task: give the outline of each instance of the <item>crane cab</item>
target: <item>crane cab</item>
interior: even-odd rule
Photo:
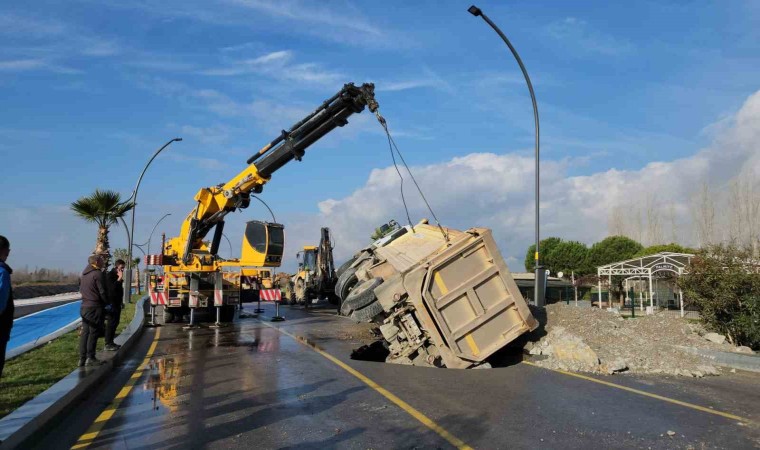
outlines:
[[[259,221],[250,221],[246,223],[246,227],[242,242],[241,256],[239,266],[266,267],[278,267],[281,265],[284,248],[284,227],[282,224]]]

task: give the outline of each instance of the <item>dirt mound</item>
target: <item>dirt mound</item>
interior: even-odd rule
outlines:
[[[38,297],[49,296],[66,293],[79,292],[79,286],[75,284],[43,284],[39,285],[32,285],[14,286],[13,289],[14,299],[25,299]]]
[[[736,351],[734,347],[727,343],[720,344],[706,339],[707,332],[699,325],[690,323],[682,319],[659,315],[625,318],[614,312],[592,308],[582,308],[559,303],[546,306],[545,314],[535,313],[544,326],[531,335],[524,349],[536,357],[536,364],[551,368],[586,372],[609,373],[625,372],[662,374],[701,377],[707,375],[717,375],[720,371],[706,359],[686,352],[678,346],[725,351]]]

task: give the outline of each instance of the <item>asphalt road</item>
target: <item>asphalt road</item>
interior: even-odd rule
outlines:
[[[287,321],[276,323],[252,318],[240,320],[229,328],[185,331],[177,324],[146,330],[134,351],[136,356],[115,371],[112,379],[75,409],[37,445],[41,448],[68,448],[78,442],[98,448],[449,448],[453,443],[478,448],[760,448],[760,376],[746,372],[702,379],[688,379],[626,376],[598,377],[604,382],[662,396],[658,398],[528,365],[505,357],[505,367],[480,370],[428,369],[349,359],[351,350],[360,344],[363,328],[344,318],[317,311],[283,308]],[[145,369],[137,371],[156,334],[160,333]],[[132,390],[121,389],[134,373]],[[743,418],[728,418],[708,411],[720,411]],[[675,404],[669,398],[692,405]],[[109,411],[95,422],[103,410]]]

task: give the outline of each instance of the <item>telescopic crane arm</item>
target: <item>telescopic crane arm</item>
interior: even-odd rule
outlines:
[[[163,254],[174,256],[178,262],[188,265],[193,261],[193,251],[204,248],[203,239],[212,228],[216,227],[211,246],[208,250],[209,255],[216,255],[224,226],[224,217],[230,212],[248,207],[251,193],[260,193],[272,174],[293,159],[300,161],[308,147],[336,128],[346,125],[350,116],[363,111],[366,105],[372,112],[377,112],[378,104],[374,97],[374,84],[366,83],[357,87],[352,82],[343,86],[341,90],[323,103],[320,107],[287,130],[283,130],[280,135],[247,160],[248,167],[226,183],[200,189],[194,197],[197,203],[196,207],[184,220],[181,227],[180,235],[168,241]]]

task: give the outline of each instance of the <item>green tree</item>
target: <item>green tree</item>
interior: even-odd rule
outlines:
[[[615,262],[631,259],[637,253],[643,250],[643,246],[639,243],[627,237],[621,236],[610,236],[601,241],[596,243],[589,249],[588,256],[588,267],[590,271],[595,272],[598,267]],[[610,288],[610,299],[612,299],[612,292],[618,293],[620,306],[622,307],[624,299],[623,277],[619,276],[613,276]]]
[[[86,221],[98,224],[98,230],[94,254],[109,254],[109,244],[108,235],[110,227],[116,224],[118,220],[134,207],[132,202],[122,203],[120,194],[114,191],[96,189],[92,195],[82,197],[71,203],[70,208],[76,215],[82,218]]]
[[[612,236],[594,244],[589,251],[588,256],[588,262],[591,270],[595,271],[597,267],[608,264],[633,258],[639,252],[643,250],[643,246],[639,243],[625,236]]]
[[[563,272],[569,276],[571,272],[575,272],[576,276],[585,274],[590,272],[587,262],[589,248],[584,244],[577,241],[562,241],[551,248],[547,255],[547,259],[550,263],[549,269],[555,274],[559,272]]]
[[[546,268],[550,268],[552,264],[550,257],[551,250],[557,245],[562,242],[562,239],[558,237],[550,237],[540,241],[540,263]],[[525,260],[525,267],[528,272],[532,272],[535,271],[535,244],[533,244],[527,249]]]
[[[681,277],[678,282],[684,293],[685,301],[696,305],[705,324],[715,331],[725,335],[734,345],[746,345],[758,350],[760,346],[760,269],[750,250],[739,249],[733,246],[715,246],[699,251],[696,257],[692,259],[689,273]]]
[[[678,244],[674,243],[664,244],[653,245],[645,248],[639,251],[631,257],[635,258],[650,255],[656,254],[662,252],[685,253],[695,254],[698,250],[691,248],[682,246]]]

